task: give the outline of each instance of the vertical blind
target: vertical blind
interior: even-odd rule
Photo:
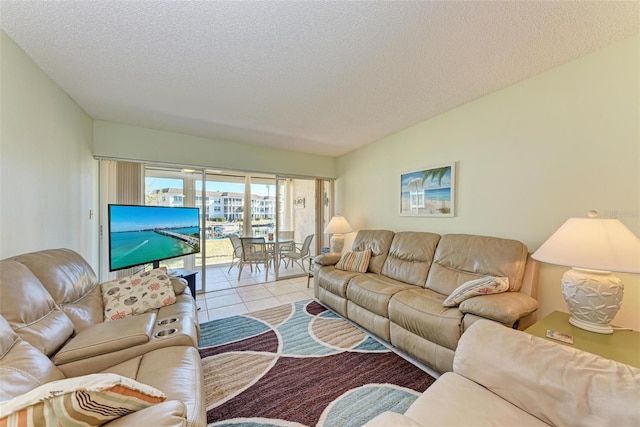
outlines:
[[[100,174],[100,258],[99,275],[101,281],[111,280],[133,274],[137,271],[137,267],[110,273],[109,268],[108,216],[108,204],[130,204],[135,205],[144,204],[144,165],[140,163],[102,159],[99,164]]]

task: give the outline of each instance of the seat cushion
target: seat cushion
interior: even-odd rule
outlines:
[[[404,415],[425,425],[440,426],[473,426],[477,425],[496,426],[515,426],[546,427],[545,423],[514,405],[485,389],[480,385],[460,375],[450,372],[444,374],[421,395],[410,407]]]
[[[360,273],[351,272],[335,269],[334,266],[326,266],[321,268],[317,272],[317,281],[319,286],[329,292],[343,298],[346,298],[347,285],[351,279]]]
[[[378,315],[386,318],[390,317],[388,309],[390,298],[399,292],[413,287],[412,285],[408,285],[380,275],[368,273],[357,276],[351,279],[347,287],[347,297],[349,301]]]
[[[167,396],[167,400],[177,400],[184,403],[187,409],[187,415],[188,425],[206,425],[206,417],[204,404],[204,390],[201,361],[198,351],[194,347],[180,346],[174,346],[155,350],[102,371],[106,373],[114,373],[134,379],[139,382],[155,388],[161,391]]]
[[[398,293],[394,295],[389,304],[389,319],[399,326],[429,341],[452,350],[456,349],[458,341],[462,333],[462,323],[463,313],[456,307],[449,308],[442,306],[445,296],[430,290],[413,287]]]

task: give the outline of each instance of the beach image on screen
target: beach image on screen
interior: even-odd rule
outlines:
[[[110,205],[109,210],[110,269],[112,271],[128,267],[200,252],[200,247],[199,209],[195,208],[175,208],[148,206],[136,206]]]

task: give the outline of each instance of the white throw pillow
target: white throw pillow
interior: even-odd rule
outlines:
[[[509,288],[509,284],[508,277],[497,277],[489,276],[478,279],[467,281],[454,290],[445,300],[442,305],[445,307],[456,307],[463,301],[472,297],[484,295],[501,293],[507,291]]]
[[[176,302],[175,292],[169,276],[164,268],[161,268],[138,273],[130,276],[101,284],[104,306],[104,321],[116,320],[128,316],[139,314],[168,305]]]

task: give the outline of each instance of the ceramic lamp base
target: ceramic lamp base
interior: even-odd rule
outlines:
[[[624,288],[621,279],[609,272],[579,269],[575,268],[564,273],[562,280],[562,293],[572,316],[569,321],[573,326],[593,332],[604,334],[610,334],[614,331],[609,324],[613,319],[621,306],[624,292]]]
[[[330,240],[330,252],[333,253],[338,253],[338,254],[342,253],[344,246],[344,235],[342,234],[333,234]]]

